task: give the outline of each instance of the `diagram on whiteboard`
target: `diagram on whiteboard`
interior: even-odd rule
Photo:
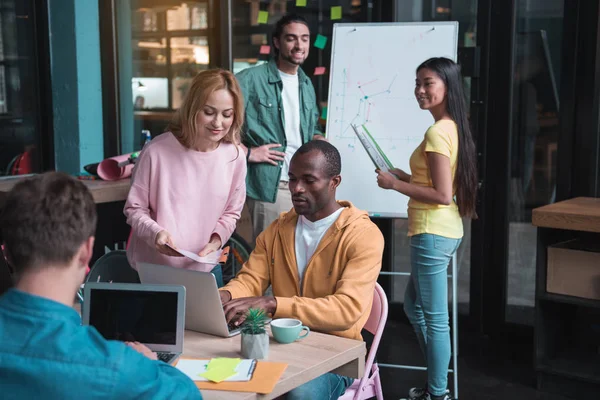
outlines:
[[[342,157],[342,183],[338,190],[338,198],[349,200],[359,207],[377,216],[406,216],[407,198],[397,192],[385,191],[377,186],[374,164],[382,163],[390,168],[395,167],[410,173],[409,160],[412,153],[420,144],[428,127],[434,122],[429,112],[420,109],[414,95],[416,67],[428,58],[440,56],[456,59],[458,23],[354,24],[334,24],[326,135],[338,149]]]

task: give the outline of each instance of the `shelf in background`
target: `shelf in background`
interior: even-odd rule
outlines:
[[[539,295],[538,294],[538,299],[545,301],[582,306],[592,308],[600,308],[600,300],[595,300],[572,296],[558,294],[545,292]]]

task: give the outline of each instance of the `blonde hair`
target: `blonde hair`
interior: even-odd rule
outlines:
[[[241,142],[241,131],[244,119],[244,103],[241,89],[234,75],[229,71],[221,69],[209,69],[201,72],[195,76],[181,106],[175,113],[172,120],[167,129],[172,132],[182,144],[185,148],[193,148],[195,144],[198,130],[197,119],[196,117],[206,103],[209,96],[214,92],[218,90],[225,89],[230,93],[234,101],[233,116],[233,122],[228,133],[220,140],[222,141],[235,144],[237,147]]]

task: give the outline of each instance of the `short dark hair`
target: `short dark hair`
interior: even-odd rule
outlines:
[[[305,154],[314,151],[318,151],[325,157],[326,163],[326,173],[330,178],[341,174],[341,159],[340,154],[336,147],[324,140],[313,140],[304,144],[297,150],[292,159],[296,157],[299,154]]]
[[[271,42],[274,54],[277,57],[279,53],[279,49],[275,45],[274,39],[278,37],[278,40],[283,32],[284,27],[291,23],[299,23],[303,24],[310,29],[308,22],[305,18],[301,16],[296,14],[291,13],[285,15],[277,21],[277,22],[272,33]]]
[[[15,185],[6,198],[0,218],[0,230],[7,255],[17,277],[27,270],[34,268],[44,268],[47,264],[62,265],[72,260],[81,245],[94,234],[97,221],[96,206],[90,192],[82,182],[66,174],[57,172],[48,172],[27,179]]]

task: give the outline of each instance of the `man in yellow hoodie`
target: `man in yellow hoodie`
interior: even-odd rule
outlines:
[[[380,272],[384,243],[383,237],[377,226],[371,222],[367,214],[346,201],[336,201],[335,192],[341,181],[341,162],[339,153],[333,145],[324,141],[311,141],[301,146],[291,160],[289,171],[289,187],[294,208],[283,214],[258,236],[255,249],[237,277],[230,281],[220,292],[227,320],[240,324],[248,308],[263,308],[275,318],[296,318],[313,330],[358,340],[362,340],[361,331],[370,315],[375,283]],[[288,393],[287,399],[338,398],[352,382],[350,378],[328,373]],[[269,285],[273,285],[273,296],[262,296]]]

